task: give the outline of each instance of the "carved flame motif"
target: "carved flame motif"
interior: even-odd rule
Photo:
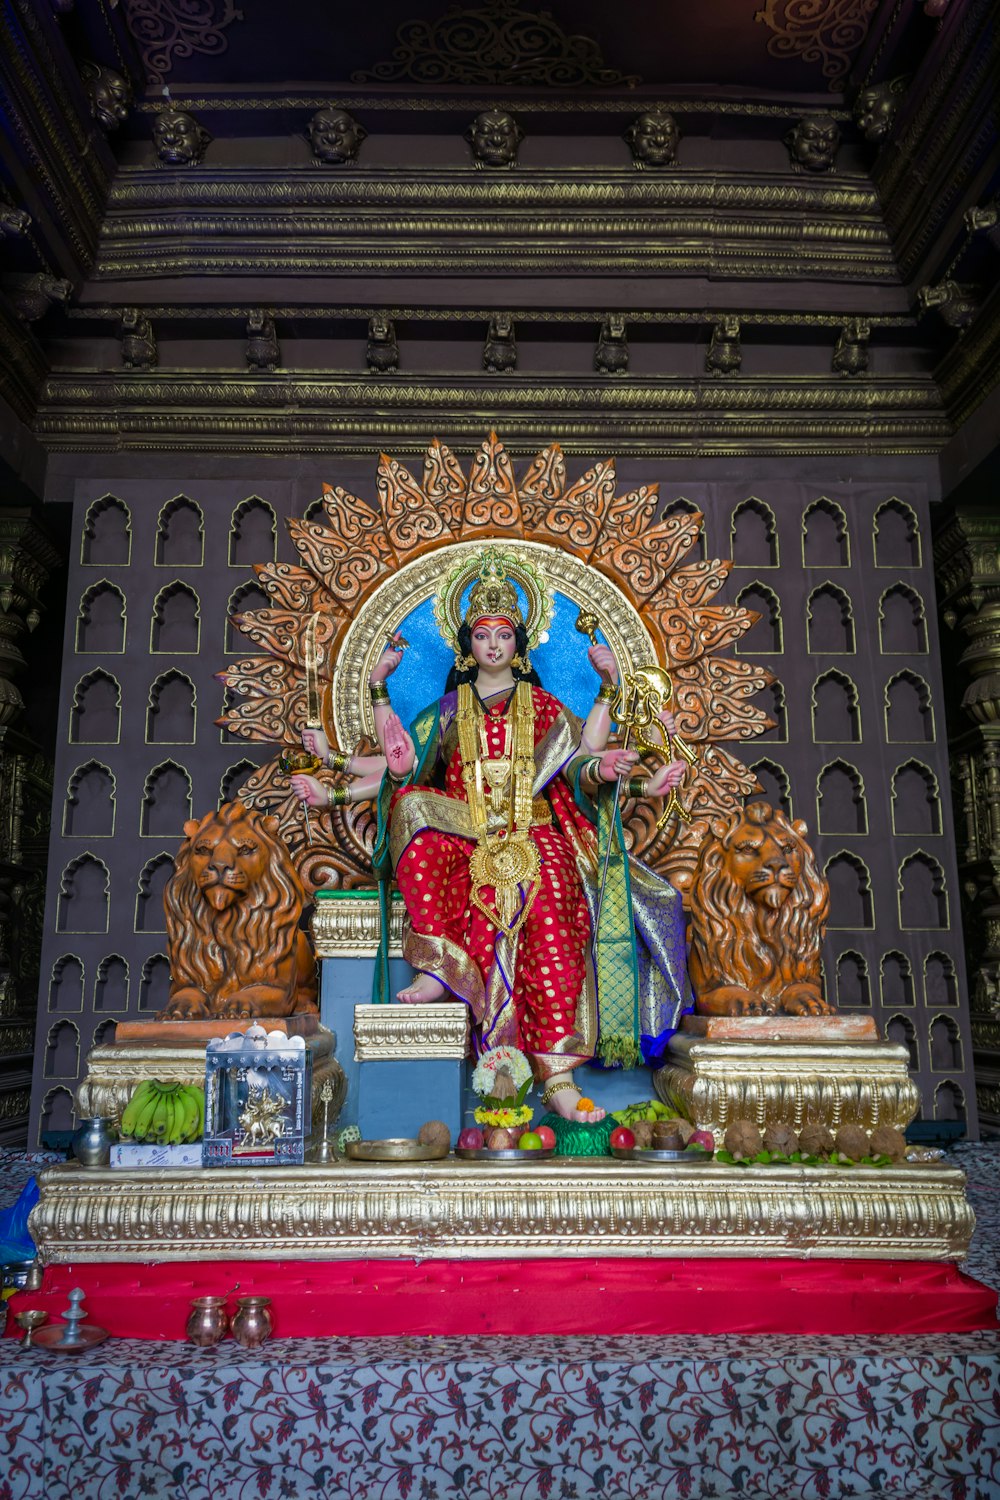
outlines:
[[[752,611],[712,601],[732,566],[727,560],[688,560],[702,529],[701,515],[683,513],[656,522],[657,489],[648,485],[616,498],[614,460],[600,461],[567,490],[565,462],[558,444],[551,444],[529,464],[519,487],[508,455],[493,433],[465,472],[451,451],[435,439],[425,456],[422,483],[396,460],[383,456],[376,475],[380,512],[336,489],[324,486],[329,529],[300,521],[289,523],[302,566],[269,565],[257,571],[276,607],[241,615],[242,629],[264,655],[235,662],[220,676],[238,700],[221,721],[229,731],[244,738],[273,743],[276,757],[243,785],[242,801],[276,816],[306,889],[372,887],[370,856],[375,830],[372,804],[353,804],[311,817],[312,843],[306,840],[302,811],[275,759],[283,746],[299,745],[304,703],[304,638],[309,619],[318,611],[322,663],[333,662],[353,617],[386,577],[418,555],[446,549],[457,540],[521,539],[567,549],[610,578],[638,613],[674,679],[678,730],[700,755],[683,788],[691,822],[655,828],[659,809],[626,802],[623,811],[633,851],[685,891],[689,886],[699,846],[712,818],[726,817],[758,786],[751,772],[724,748],[724,742],[751,739],[772,725],[751,699],[774,680],[766,668],[722,656],[759,617]]]

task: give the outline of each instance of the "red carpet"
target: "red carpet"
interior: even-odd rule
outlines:
[[[42,1306],[56,1319],[65,1310],[69,1289],[83,1287],[88,1320],[123,1338],[180,1339],[192,1296],[228,1292],[232,1312],[237,1295],[256,1293],[272,1297],[275,1337],[497,1334],[817,1334],[958,1332],[997,1328],[997,1293],[945,1262],[601,1259],[509,1261],[246,1262],[212,1261],[150,1265],[86,1264],[48,1268],[41,1292],[20,1294],[11,1301],[11,1311]],[[12,1315],[7,1330],[17,1334]]]

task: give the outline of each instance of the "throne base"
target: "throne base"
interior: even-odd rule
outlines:
[[[44,1264],[90,1261],[319,1259],[323,1260],[584,1258],[593,1256],[857,1258],[895,1260],[958,1260],[966,1255],[974,1226],[961,1169],[938,1163],[879,1168],[790,1165],[747,1168],[685,1162],[638,1165],[608,1158],[558,1158],[533,1164],[487,1165],[449,1158],[436,1162],[385,1165],[348,1162],[272,1169],[256,1174],[250,1191],[244,1174],[197,1169],[84,1169],[72,1164],[47,1169],[39,1175],[40,1198],[30,1224]]]
[[[749,1119],[761,1127],[782,1122],[797,1130],[807,1123],[823,1124],[834,1130],[846,1122],[870,1131],[880,1124],[903,1129],[917,1114],[920,1093],[908,1073],[908,1055],[905,1047],[879,1040],[876,1025],[870,1017],[840,1016],[805,1017],[767,1016],[737,1018],[689,1016],[671,1040],[666,1061],[652,1079],[659,1098],[676,1105],[701,1128],[721,1138],[733,1120]]]

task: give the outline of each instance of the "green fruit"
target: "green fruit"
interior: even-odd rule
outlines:
[[[543,1148],[543,1143],[541,1137],[533,1131],[525,1131],[518,1139],[518,1149],[527,1150],[538,1150]]]

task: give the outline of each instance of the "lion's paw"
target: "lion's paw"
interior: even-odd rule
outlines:
[[[239,997],[233,997],[216,1008],[214,1014],[218,1019],[229,1020],[253,1019],[253,1010],[251,1006]]]
[[[160,1021],[170,1021],[208,1018],[210,1012],[206,997],[198,990],[192,988],[179,991],[169,999],[164,1009],[157,1014],[156,1019]]]

